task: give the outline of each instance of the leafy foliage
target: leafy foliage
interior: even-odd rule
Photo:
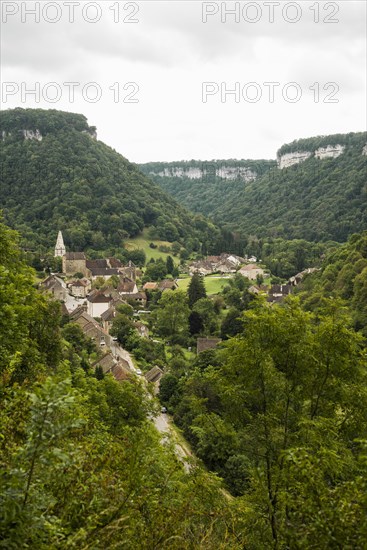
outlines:
[[[367,524],[363,514],[366,510],[366,501],[363,493],[365,469],[365,449],[358,441],[367,438],[367,419],[364,412],[367,402],[366,358],[362,340],[349,326],[348,317],[338,301],[329,299],[316,314],[305,313],[297,299],[291,298],[281,306],[258,305],[242,314],[243,331],[236,337],[229,339],[222,350],[214,352],[187,376],[176,376],[165,389],[165,398],[174,410],[174,418],[205,463],[223,477],[234,495],[240,495],[248,510],[246,516],[250,521],[247,543],[250,548],[320,548],[338,547],[363,547]],[[345,525],[343,510],[350,510],[351,529]]]
[[[353,234],[345,245],[332,248],[326,256],[321,271],[306,278],[299,289],[306,308],[316,310],[323,305],[325,298],[331,296],[345,300],[351,310],[355,329],[360,330],[367,336],[367,232],[365,231],[360,234]]]

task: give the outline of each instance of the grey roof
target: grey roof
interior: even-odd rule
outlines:
[[[86,256],[85,256],[84,252],[66,252],[65,256],[66,260],[86,260]]]
[[[163,371],[157,366],[155,366],[145,374],[145,377],[148,382],[156,382],[160,379],[163,374]]]
[[[210,349],[212,349],[216,348],[217,344],[221,342],[221,338],[198,338],[197,341],[197,353]]]

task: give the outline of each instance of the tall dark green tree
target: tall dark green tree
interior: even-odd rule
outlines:
[[[174,269],[174,264],[173,260],[171,256],[168,256],[166,260],[166,264],[167,272],[168,274],[172,274]]]
[[[190,283],[188,287],[188,295],[189,305],[191,309],[196,302],[202,298],[206,298],[206,294],[205,285],[203,277],[196,272],[192,277]]]

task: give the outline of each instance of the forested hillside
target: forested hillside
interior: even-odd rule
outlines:
[[[331,240],[343,242],[355,231],[361,231],[367,226],[367,178],[366,133],[351,133],[345,135],[341,134],[303,139],[282,146],[278,152],[278,160],[283,162],[281,157],[303,155],[303,161],[281,169],[270,164],[263,174],[251,181],[244,182],[240,177],[233,180],[213,177],[207,174],[206,179],[189,179],[185,177],[153,176],[155,181],[172,194],[181,202],[195,211],[207,213],[218,223],[225,224],[228,229],[241,231],[244,235],[254,235],[258,237],[281,237],[287,239],[304,239],[308,241],[326,241]],[[333,159],[328,149],[340,146],[341,154]],[[144,171],[151,171],[155,164],[141,166]],[[162,163],[159,170],[165,169]]]
[[[353,234],[347,243],[340,247],[330,250],[325,259],[321,271],[307,278],[300,287],[301,296],[305,303],[306,307],[312,310],[316,310],[321,307],[327,297],[342,298],[350,308],[355,329],[363,333],[367,338],[367,230],[361,234]]]
[[[58,230],[62,229],[68,250],[104,249],[114,246],[122,246],[123,239],[137,235],[147,226],[152,227],[152,235],[159,239],[184,243],[189,238],[205,243],[209,250],[219,234],[217,228],[200,216],[195,217],[190,214],[123,157],[96,138],[95,128],[88,126],[85,116],[52,110],[16,109],[0,112],[0,133],[1,141],[0,162],[1,170],[0,191],[1,205],[7,223],[21,232],[23,244],[30,248],[54,246]]]
[[[212,216],[213,212],[217,212],[221,209],[224,200],[236,199],[242,192],[246,182],[255,180],[263,175],[276,165],[275,161],[258,160],[216,160],[203,162],[194,160],[168,163],[155,162],[139,165],[140,170],[144,172],[151,180],[158,184],[166,191],[176,198],[179,202],[194,212],[202,213],[207,216]]]

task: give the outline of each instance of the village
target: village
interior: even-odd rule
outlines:
[[[135,365],[131,354],[120,346],[116,337],[110,334],[114,319],[118,316],[120,306],[127,305],[133,307],[134,327],[137,334],[142,338],[150,339],[148,325],[144,321],[151,312],[149,308],[149,300],[154,293],[162,293],[180,288],[180,284],[184,279],[165,278],[161,280],[141,283],[143,271],[130,261],[125,266],[118,258],[88,259],[84,252],[68,252],[64,244],[62,233],[58,233],[54,256],[62,259],[62,273],[53,273],[40,283],[40,288],[62,304],[62,313],[79,326],[86,337],[91,338],[103,353],[92,367],[101,369],[104,374],[109,372],[118,380],[125,380],[133,374],[142,375],[142,371]],[[209,256],[204,259],[192,261],[181,267],[181,272],[189,279],[196,273],[203,277],[218,275],[227,280],[238,274],[250,281],[249,292],[253,294],[263,294],[269,304],[280,302],[285,297],[292,293],[293,288],[303,279],[304,275],[313,272],[313,267],[294,276],[285,284],[265,285],[264,281],[270,278],[270,273],[258,262],[256,257],[245,258],[232,254],[223,253],[218,256]],[[221,340],[207,335],[197,339],[196,353],[215,348]],[[147,381],[157,383],[164,372],[160,368],[156,366],[144,374]]]

